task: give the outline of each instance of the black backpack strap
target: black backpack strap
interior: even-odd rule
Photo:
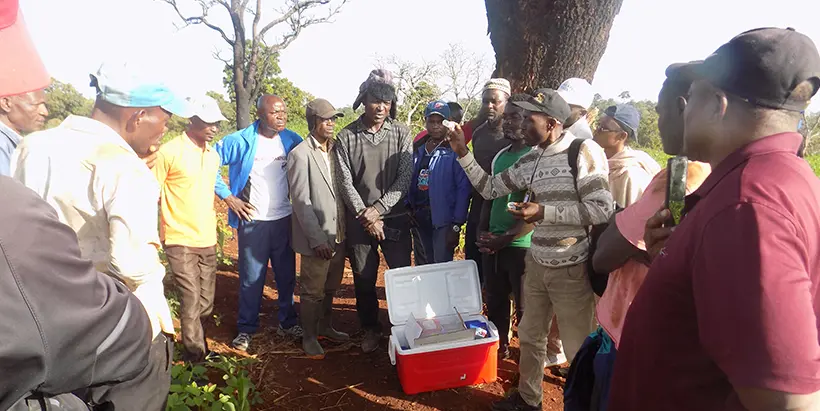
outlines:
[[[568,162],[570,167],[570,171],[573,178],[573,183],[580,200],[580,193],[578,193],[578,186],[577,182],[578,172],[578,159],[581,145],[583,144],[584,140],[579,138],[577,138],[571,142],[568,151]]]
[[[578,159],[580,151],[580,148],[584,141],[584,139],[577,138],[572,141],[569,147],[567,155],[571,174],[573,178],[573,184],[578,198],[581,202],[581,197],[580,193],[578,189]]]

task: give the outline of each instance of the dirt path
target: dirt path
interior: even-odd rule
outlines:
[[[517,337],[512,342],[513,359],[500,363],[498,374],[499,380],[493,384],[406,396],[402,391],[396,372],[387,355],[387,340],[383,339],[380,349],[373,354],[363,354],[358,346],[361,336],[358,331],[352,275],[348,266],[342,287],[334,301],[336,329],[353,334],[353,343],[345,345],[322,344],[328,352],[324,360],[303,359],[298,342],[280,338],[275,334],[277,309],[276,302],[277,294],[270,269],[262,306],[261,329],[254,337],[250,353],[260,360],[252,367],[251,374],[265,402],[255,410],[324,410],[355,411],[391,409],[421,411],[444,410],[489,410],[489,403],[503,398],[504,392],[512,387],[517,370],[518,344]],[[229,344],[235,333],[238,280],[236,260],[231,267],[222,267],[218,274],[214,312],[219,315],[219,327],[211,320],[205,325],[212,350],[238,356],[248,355],[229,348]],[[549,369],[544,377],[544,409],[551,411],[562,410],[562,380],[556,369]],[[387,322],[387,309],[385,300],[383,277],[379,278],[378,287],[382,321]],[[235,258],[237,250],[234,238],[226,246],[226,253]],[[224,206],[219,202],[218,209],[224,218]],[[382,263],[380,275],[387,267]],[[297,304],[299,291],[297,286]]]

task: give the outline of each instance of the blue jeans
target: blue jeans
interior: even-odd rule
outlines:
[[[454,248],[447,246],[447,235],[452,230],[452,226],[448,225],[443,227],[434,228],[432,222],[430,209],[426,208],[414,211],[414,216],[417,226],[412,230],[414,245],[414,257],[416,265],[421,265],[433,263],[439,263],[452,261],[454,257]]]
[[[256,332],[259,326],[259,314],[269,260],[273,270],[278,294],[278,323],[284,328],[289,328],[297,324],[297,314],[294,307],[295,269],[295,255],[291,245],[291,215],[275,221],[262,221],[240,222],[238,233],[240,290],[239,296],[238,327],[239,332],[252,334]]]

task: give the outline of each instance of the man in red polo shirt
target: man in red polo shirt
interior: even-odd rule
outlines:
[[[806,163],[795,155],[803,138],[796,132],[801,113],[820,86],[820,56],[811,39],[791,29],[756,29],[737,36],[703,61],[679,66],[678,70],[694,79],[685,112],[685,151],[691,159],[710,163],[713,171],[697,191],[686,198],[685,216],[661,249],[627,315],[612,382],[609,410],[815,410],[820,403],[820,343],[818,339],[818,316],[820,305],[820,182]]]

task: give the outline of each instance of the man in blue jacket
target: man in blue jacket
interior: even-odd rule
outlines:
[[[301,337],[302,329],[297,323],[297,314],[294,307],[293,298],[295,283],[295,255],[290,242],[292,209],[290,204],[287,175],[287,154],[303,140],[298,134],[286,128],[287,114],[285,103],[281,98],[271,95],[262,95],[257,102],[258,120],[250,126],[227,136],[217,143],[215,147],[221,158],[222,165],[229,165],[230,188],[217,174],[215,192],[229,207],[229,225],[238,231],[240,285],[238,319],[238,334],[232,343],[234,348],[246,351],[250,345],[251,335],[257,331],[259,324],[259,313],[269,259],[273,269],[279,296],[278,326],[277,334],[281,336]]]
[[[413,176],[407,198],[408,205],[412,211],[416,224],[413,231],[414,239],[414,253],[416,265],[452,261],[455,248],[458,244],[462,225],[467,221],[467,217],[472,186],[463,170],[459,165],[455,154],[446,142],[447,128],[443,123],[451,114],[449,105],[443,101],[435,101],[428,104],[425,110],[426,127],[429,137],[426,142],[415,150]]]

